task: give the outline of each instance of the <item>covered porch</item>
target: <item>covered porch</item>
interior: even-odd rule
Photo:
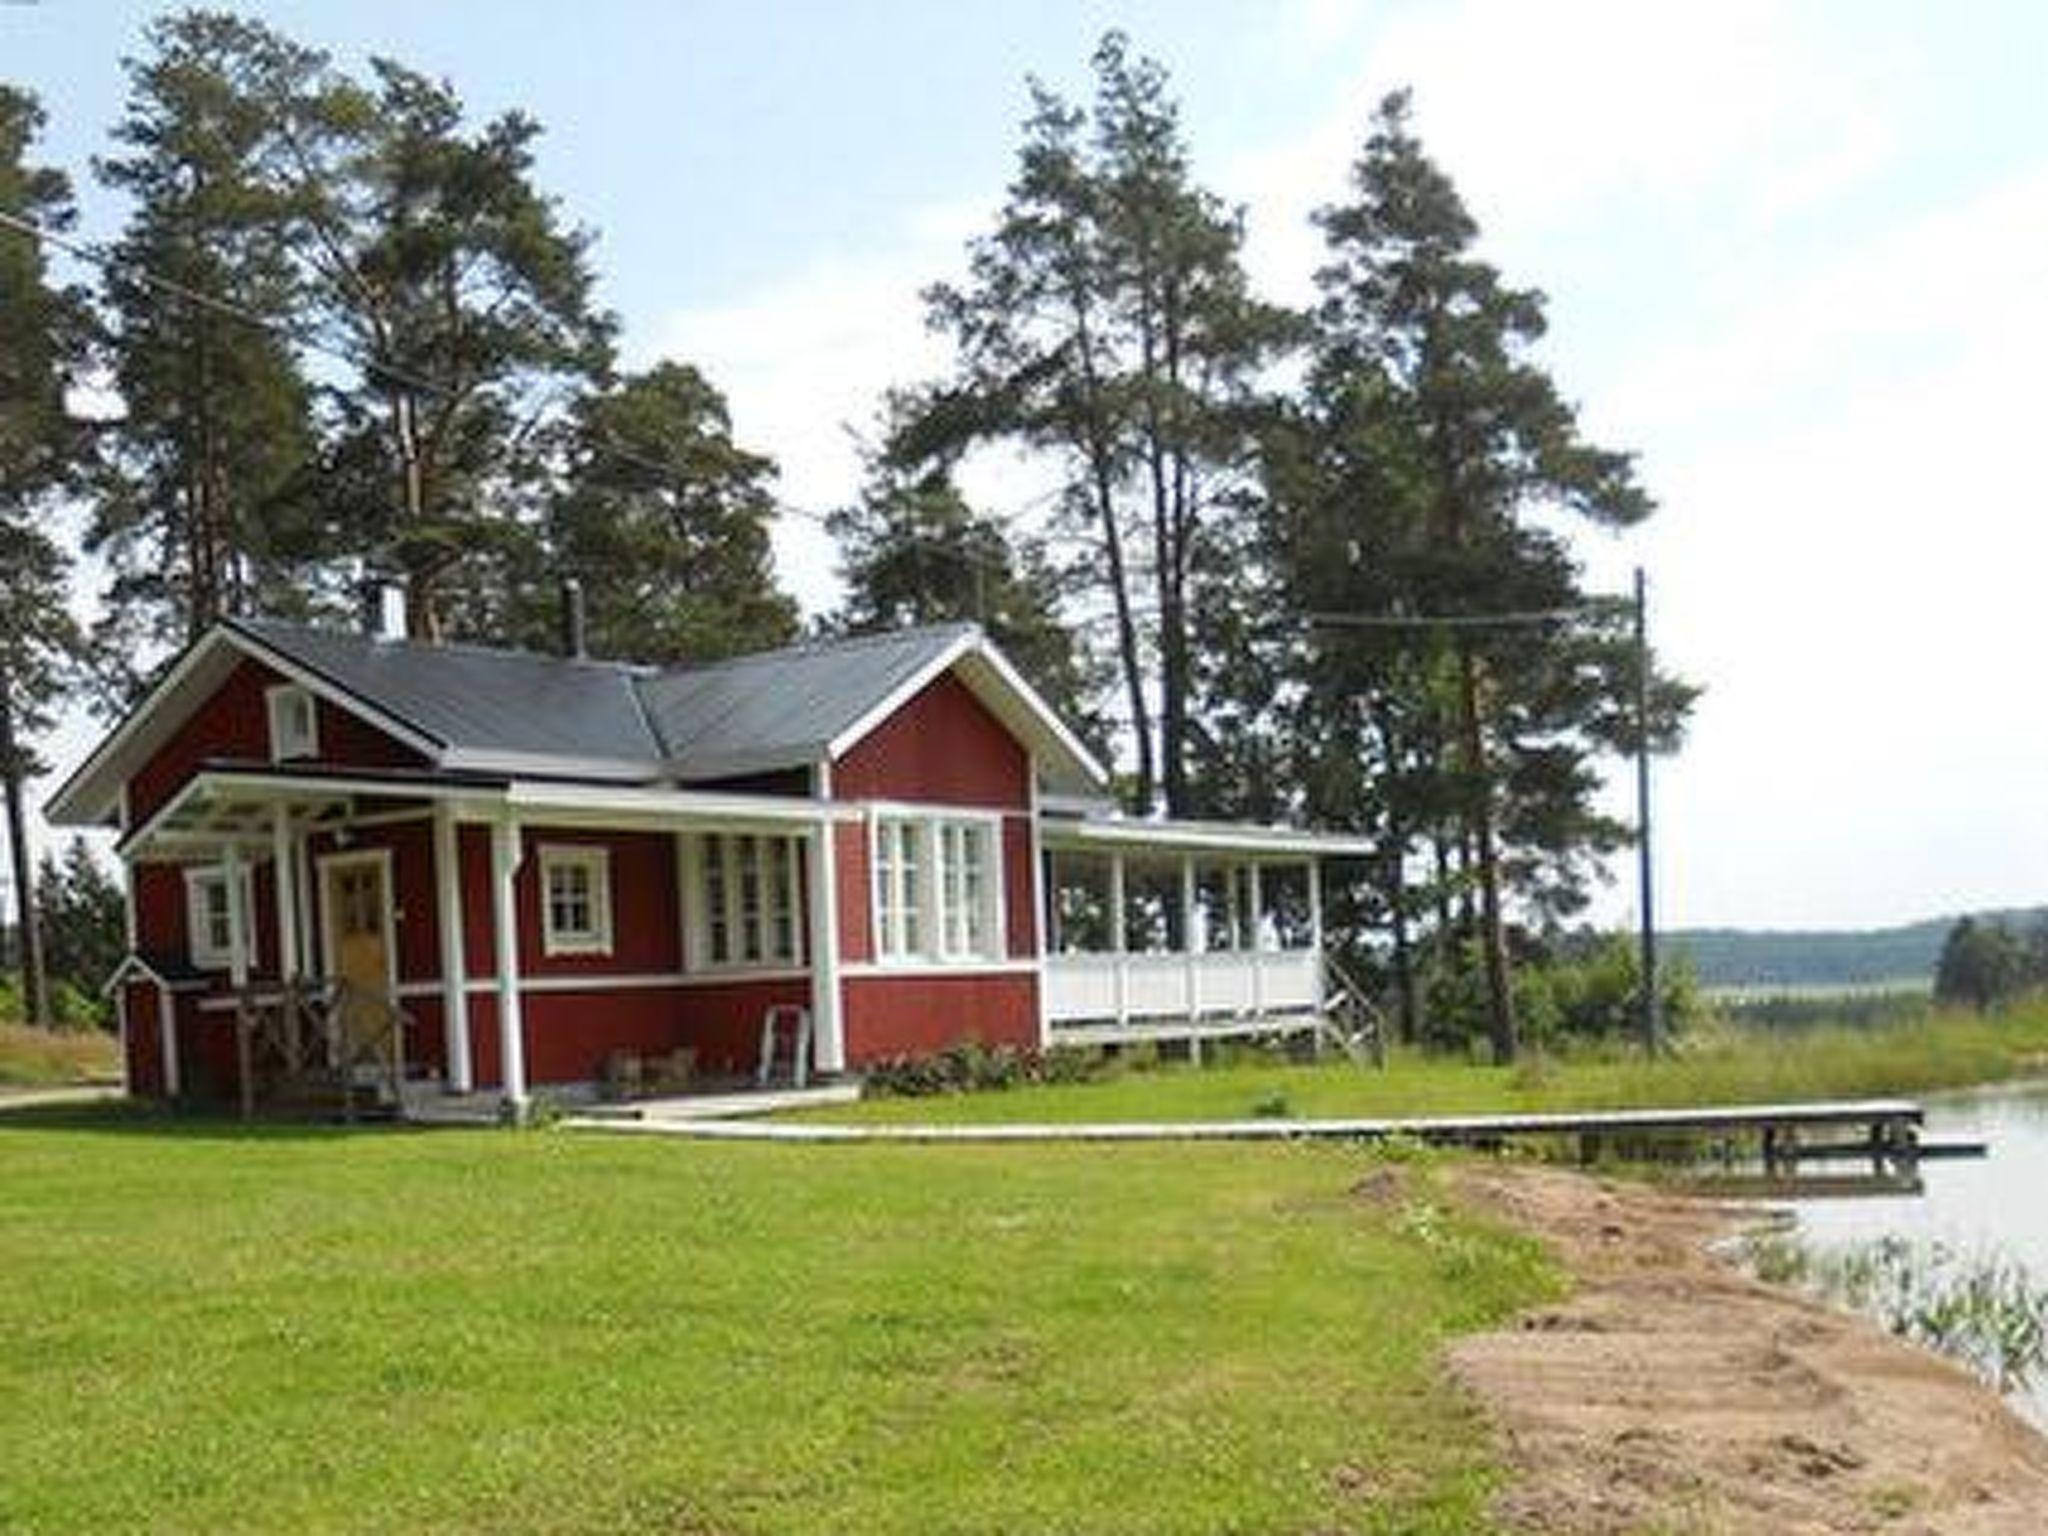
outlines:
[[[844,1065],[835,988],[824,982],[837,966],[832,807],[803,798],[475,778],[457,783],[395,773],[315,773],[206,767],[122,841],[141,909],[130,947],[140,954],[180,949],[207,979],[203,986],[147,998],[137,1011],[172,1095],[195,1061],[193,1034],[208,1041],[203,1063],[217,1094],[246,1095],[251,1077],[249,1033],[274,1014],[281,1042],[291,1025],[304,1052],[309,1007],[351,992],[359,1011],[372,999],[388,1018],[390,1096],[494,1094],[520,1113],[536,1083],[595,1079],[609,1050],[670,1051],[713,1015],[726,1053],[751,1065],[762,1014],[770,1006],[803,1013],[808,1070],[836,1072]],[[719,914],[706,917],[694,894],[706,847],[728,850]],[[762,935],[759,952],[742,948],[741,934]],[[705,935],[732,949],[712,960]]]
[[[1044,1008],[1052,1041],[1088,1044],[1157,1039],[1199,1039],[1318,1028],[1327,1007],[1320,857],[1370,852],[1364,841],[1266,828],[1105,818],[1044,823],[1047,929]]]

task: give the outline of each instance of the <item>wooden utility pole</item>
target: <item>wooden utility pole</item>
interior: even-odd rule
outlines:
[[[1646,1049],[1653,1056],[1662,1052],[1663,1038],[1654,907],[1652,840],[1649,698],[1650,662],[1647,634],[1647,582],[1642,567],[1634,569],[1634,609],[1637,824],[1640,927],[1639,931],[1642,1027]]]

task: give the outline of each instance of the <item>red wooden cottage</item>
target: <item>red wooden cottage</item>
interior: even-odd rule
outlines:
[[[619,1054],[691,1050],[707,1074],[753,1072],[768,1008],[802,1019],[814,1072],[830,1074],[968,1038],[1024,1046],[1169,1035],[1190,1038],[1313,1022],[1325,1003],[1316,857],[1366,852],[1359,842],[1270,828],[1120,818],[1108,809],[1103,768],[975,626],[940,626],[663,670],[235,618],[204,635],[61,788],[48,809],[57,825],[116,827],[127,873],[130,955],[116,986],[131,1090],[142,1095],[227,1094],[236,1088],[236,1006],[288,980],[339,977],[396,999],[404,1011],[403,1068],[414,1092],[496,1090],[518,1106],[535,1086],[591,1084]]]

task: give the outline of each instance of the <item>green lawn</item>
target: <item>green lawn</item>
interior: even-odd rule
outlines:
[[[1341,1059],[1299,1066],[1252,1059],[1236,1064],[1123,1072],[1107,1081],[928,1097],[870,1099],[853,1106],[799,1113],[795,1118],[876,1122],[1049,1122],[1247,1118],[1282,1101],[1293,1116],[1382,1116],[1638,1107],[1880,1096],[1968,1085],[2048,1072],[2048,1005],[2037,1004],[1996,1017],[1948,1014],[1881,1027],[1766,1032],[1717,1027],[1654,1063],[1627,1049],[1589,1058],[1533,1060],[1511,1070],[1398,1051],[1386,1071],[1359,1068]]]
[[[1551,1293],[1556,1281],[1533,1246],[1442,1209],[1426,1167],[1409,1167],[1394,1199],[1352,1193],[1361,1175],[1387,1166],[1352,1150],[1301,1147],[959,1148],[712,1146],[553,1132],[311,1131],[155,1120],[130,1111],[0,1111],[0,1447],[0,1530],[20,1530],[1305,1531],[1443,1531],[1480,1529],[1491,1475],[1487,1437],[1438,1374],[1440,1343]]]

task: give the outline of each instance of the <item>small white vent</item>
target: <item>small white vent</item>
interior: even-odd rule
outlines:
[[[316,757],[318,753],[317,710],[313,697],[304,687],[281,686],[269,689],[266,694],[271,755],[274,762]]]

